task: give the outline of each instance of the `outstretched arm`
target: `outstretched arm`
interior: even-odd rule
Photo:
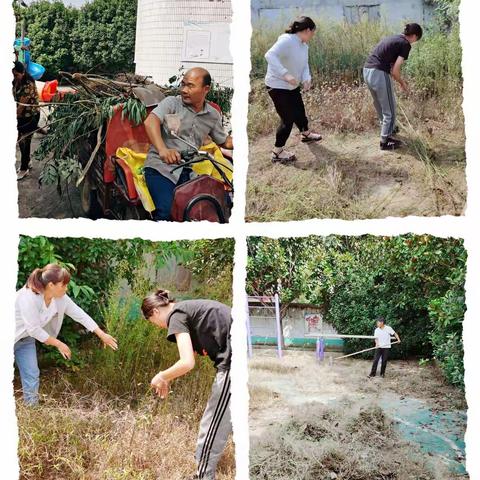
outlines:
[[[169,382],[179,377],[184,375],[194,368],[195,364],[195,357],[190,335],[191,334],[182,332],[175,335],[180,358],[176,363],[167,369],[157,374],[151,381],[151,385],[162,399],[168,395],[169,391]]]
[[[91,332],[95,333],[102,342],[105,347],[109,347],[116,351],[118,347],[116,339],[102,330],[94,320],[81,308],[68,296],[65,297],[65,313],[75,321],[82,325]]]

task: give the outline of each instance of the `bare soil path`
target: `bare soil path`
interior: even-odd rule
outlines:
[[[270,453],[275,450],[275,445],[269,445],[268,439],[278,438],[278,426],[297,422],[298,418],[332,415],[332,424],[326,423],[327,428],[343,439],[349,433],[342,429],[352,421],[356,423],[373,408],[378,408],[393,423],[395,432],[405,443],[403,450],[407,455],[413,455],[427,470],[434,472],[433,478],[440,480],[451,480],[455,478],[466,478],[463,436],[466,428],[466,406],[463,393],[445,383],[439,371],[433,366],[420,367],[416,361],[391,361],[388,366],[386,378],[367,379],[371,361],[352,359],[335,361],[334,354],[327,353],[326,361],[318,364],[312,351],[288,351],[283,359],[276,358],[276,351],[269,349],[257,349],[249,363],[251,456],[255,457],[265,446]],[[386,446],[384,454],[395,459],[396,451],[390,451]],[[342,479],[358,478],[344,474],[330,477]],[[372,476],[367,478],[418,478],[407,476],[393,477]],[[332,443],[332,439],[327,435],[318,442]],[[358,444],[367,449],[369,442],[362,443],[361,437]],[[293,442],[297,433],[288,438],[285,442]],[[379,434],[383,432],[369,432],[369,436]],[[299,474],[298,479],[311,478]],[[417,469],[410,475],[419,475]],[[284,438],[289,436],[283,432]]]
[[[69,186],[68,191],[63,191],[60,196],[55,185],[39,185],[39,178],[43,167],[43,163],[32,159],[31,165],[32,167],[28,176],[17,183],[18,187],[18,200],[19,214],[20,218],[29,218],[34,217],[59,219],[85,217],[81,206],[80,191],[74,186]],[[32,154],[39,143],[39,138],[35,135],[32,142]],[[17,147],[16,169],[20,163],[20,153]]]
[[[247,221],[283,221],[316,218],[366,219],[392,216],[401,217],[412,215],[421,216],[462,215],[465,206],[466,196],[465,157],[461,139],[455,138],[453,133],[444,134],[437,130],[431,139],[433,168],[422,161],[408,148],[390,152],[380,152],[378,135],[373,131],[362,134],[343,134],[321,130],[325,138],[321,143],[308,145],[301,143],[298,136],[292,136],[286,147],[297,155],[297,161],[290,165],[272,164],[270,157],[273,135],[259,137],[251,142],[247,189]]]

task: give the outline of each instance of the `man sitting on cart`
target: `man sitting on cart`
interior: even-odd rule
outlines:
[[[146,131],[151,143],[145,164],[144,174],[148,188],[156,208],[153,214],[154,220],[170,220],[175,187],[189,180],[191,171],[189,168],[177,168],[181,161],[181,151],[188,150],[188,145],[176,137],[180,137],[198,149],[204,144],[204,140],[209,136],[219,146],[228,149],[233,149],[232,138],[223,130],[221,114],[206,101],[206,97],[211,87],[211,76],[206,69],[196,67],[187,71],[181,82],[180,95],[167,97],[150,113],[145,122]]]

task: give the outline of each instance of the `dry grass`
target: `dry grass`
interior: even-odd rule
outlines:
[[[313,351],[287,351],[281,360],[274,360],[275,350],[257,350],[249,365],[251,468],[251,479],[302,480],[332,479],[341,480],[448,480],[467,478],[447,471],[445,465],[422,452],[416,445],[407,443],[400,438],[393,422],[383,411],[384,405],[406,397],[419,400],[432,410],[445,412],[466,409],[464,394],[445,382],[440,370],[433,365],[419,366],[418,362],[392,360],[388,365],[386,378],[366,379],[372,361],[355,359],[337,360],[330,365],[329,357],[337,354],[327,353],[327,360],[319,365]],[[288,375],[257,367],[277,363],[288,369],[295,369],[295,373]]]
[[[22,480],[150,480],[163,479],[180,480],[192,475],[195,471],[194,455],[199,411],[178,415],[167,410],[153,398],[135,409],[109,402],[101,398],[50,399],[37,408],[26,408],[19,402],[17,408],[20,439],[19,446],[19,456]],[[234,447],[230,443],[221,462],[219,480],[229,480],[234,478]]]
[[[251,450],[251,480],[269,479],[284,480],[309,480],[326,479],[349,480],[382,480],[386,479],[407,480],[435,480],[435,476],[417,450],[399,439],[394,430],[392,421],[387,418],[379,406],[358,408],[346,403],[337,409],[312,404],[295,410],[291,420],[285,424],[281,424],[258,441]]]
[[[324,139],[320,144],[307,146],[299,141],[298,134],[292,136],[287,147],[297,155],[297,162],[289,167],[270,163],[270,156],[277,117],[261,81],[253,83],[249,115],[250,159],[247,192],[247,220],[252,221],[272,221],[299,220],[311,218],[332,218],[353,219],[416,215],[423,216],[462,215],[466,200],[464,133],[460,91],[456,88],[444,95],[440,106],[438,98],[426,97],[420,91],[399,99],[399,136],[406,144],[406,148],[393,152],[381,152],[378,148],[378,130],[377,119],[369,93],[365,86],[327,83],[317,87],[304,96],[312,127],[323,134]]]
[[[293,366],[284,365],[278,362],[267,362],[260,363],[256,363],[251,365],[251,369],[258,370],[262,370],[267,372],[271,372],[279,374],[290,374],[294,373],[297,367]]]

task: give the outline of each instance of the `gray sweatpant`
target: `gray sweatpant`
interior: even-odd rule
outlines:
[[[200,424],[196,453],[197,469],[198,478],[202,480],[214,480],[217,464],[222,454],[232,429],[230,407],[230,371],[218,371],[212,386],[212,391]]]
[[[374,101],[374,105],[377,111],[380,120],[381,128],[381,140],[386,141],[393,133],[396,120],[396,102],[391,75],[381,70],[370,68],[363,68],[364,79],[369,89]]]

